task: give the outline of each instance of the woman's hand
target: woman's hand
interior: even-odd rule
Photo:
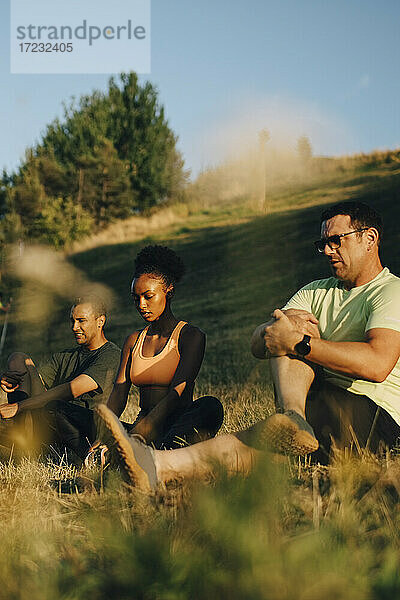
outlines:
[[[18,403],[6,403],[0,405],[0,417],[4,419],[8,419],[13,417],[18,413],[19,407]]]

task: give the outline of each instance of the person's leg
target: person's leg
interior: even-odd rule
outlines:
[[[274,358],[273,376],[279,402],[285,412],[282,414],[278,413],[242,432],[225,435],[176,450],[153,450],[138,440],[136,436],[129,436],[115,415],[103,404],[95,409],[103,425],[99,434],[100,439],[106,443],[114,457],[131,483],[150,490],[154,485],[148,482],[157,475],[156,479],[163,482],[180,477],[202,477],[213,472],[213,464],[220,464],[231,473],[249,473],[262,450],[302,455],[315,451],[319,446],[312,429],[303,417],[307,394],[314,377],[314,372],[311,366],[302,361],[285,357]],[[147,465],[151,465],[153,476],[146,476]]]
[[[262,438],[271,451],[285,454],[302,455],[314,452],[318,447],[318,442],[310,425],[305,418],[305,411],[307,396],[315,375],[313,367],[305,361],[287,356],[270,358],[271,373],[275,392],[275,400],[278,412],[267,419],[264,424],[257,425],[258,433]],[[253,435],[251,431],[247,433]]]
[[[74,452],[79,459],[84,460],[91,446],[95,440],[96,432],[93,415],[93,411],[89,409],[71,402],[59,401],[50,407],[49,411],[52,415],[55,426],[55,441],[62,449],[66,447]]]
[[[15,352],[8,357],[7,370],[23,374],[22,378],[17,390],[8,394],[8,398],[9,402],[13,402],[32,396],[40,394],[46,390],[34,363],[30,356],[21,352]]]
[[[261,452],[243,443],[236,434],[227,434],[183,448],[174,450],[154,450],[141,441],[138,436],[128,434],[114,413],[104,405],[100,405],[95,409],[98,419],[98,433],[101,440],[106,443],[111,454],[112,461],[120,466],[127,482],[144,491],[149,491],[155,488],[158,482],[166,483],[171,480],[183,478],[198,478],[210,476],[215,470],[215,465],[220,465],[231,474],[243,473],[248,474],[252,469]]]
[[[194,444],[208,439],[214,437],[222,425],[224,412],[221,402],[216,398],[212,396],[204,396],[194,401],[176,417],[160,440],[155,444],[156,448],[168,450]]]
[[[374,420],[369,432],[366,446],[373,452],[379,452],[382,448],[387,448],[392,449],[399,446],[400,440],[400,426],[385,409],[378,407],[374,415]],[[374,406],[376,408],[370,399],[368,399]]]
[[[271,357],[270,364],[271,374],[274,386],[276,403],[278,408],[282,410],[294,410],[305,419],[305,408],[307,396],[315,375],[313,367],[305,361],[286,356],[280,357]]]
[[[261,452],[243,443],[236,434],[225,434],[184,448],[173,450],[154,450],[154,458],[158,480],[165,483],[170,480],[185,478],[202,478],[212,475],[216,466],[222,466],[230,475],[239,474],[248,475],[252,470]]]
[[[42,393],[46,390],[34,363],[30,356],[21,352],[15,352],[8,357],[7,366],[7,370],[22,374],[22,378],[17,390],[7,394],[8,402],[17,402],[29,397]],[[43,429],[41,421],[42,416],[37,410],[35,416],[31,411],[27,411],[13,418],[13,427],[9,428],[7,432],[7,436],[12,444],[16,443],[21,449],[28,450],[38,450],[38,444],[36,443],[37,431]]]
[[[313,458],[324,463],[329,462],[332,446],[339,449],[348,448],[356,451],[360,448],[366,448],[373,452],[377,452],[381,447],[390,448],[394,447],[400,436],[400,427],[389,414],[382,408],[377,406],[372,400],[365,396],[358,395],[328,383],[324,383],[320,386],[312,389],[307,400],[306,411],[307,419],[312,426],[319,441],[320,448]]]

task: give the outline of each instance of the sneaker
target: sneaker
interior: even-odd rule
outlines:
[[[113,463],[119,466],[126,482],[135,487],[147,493],[153,491],[157,486],[157,480],[153,449],[147,445],[140,436],[133,435],[129,435],[115,414],[105,404],[100,404],[94,409],[97,416],[98,423],[98,432],[99,438],[107,445]]]
[[[99,442],[95,442],[91,447],[84,461],[84,465],[87,467],[99,467],[104,470],[106,463],[106,453],[109,451],[106,445]]]
[[[319,443],[312,428],[309,424],[300,414],[293,410],[288,410],[283,413],[277,413],[268,418],[263,429],[263,437],[269,451],[284,454],[288,454],[296,456],[302,456],[316,451],[319,447]]]

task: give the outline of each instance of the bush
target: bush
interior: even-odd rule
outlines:
[[[55,198],[42,210],[36,218],[31,231],[31,238],[39,242],[53,245],[56,248],[62,248],[67,244],[88,235],[93,231],[94,224],[92,216],[80,206],[75,204],[71,198]]]

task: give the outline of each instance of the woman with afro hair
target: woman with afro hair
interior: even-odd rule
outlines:
[[[211,396],[205,396],[193,401],[194,384],[203,360],[205,349],[205,334],[198,328],[174,316],[171,305],[176,285],[184,275],[185,269],[183,262],[173,250],[163,246],[151,245],[142,249],[136,257],[131,293],[137,310],[146,323],[145,327],[130,334],[126,339],[123,347],[118,374],[107,406],[119,417],[125,408],[129,390],[132,384],[139,388],[140,400],[140,412],[134,424],[129,426],[129,433],[139,435],[148,443],[159,449],[171,449],[213,437],[221,426],[223,419],[223,409],[220,401]]]

